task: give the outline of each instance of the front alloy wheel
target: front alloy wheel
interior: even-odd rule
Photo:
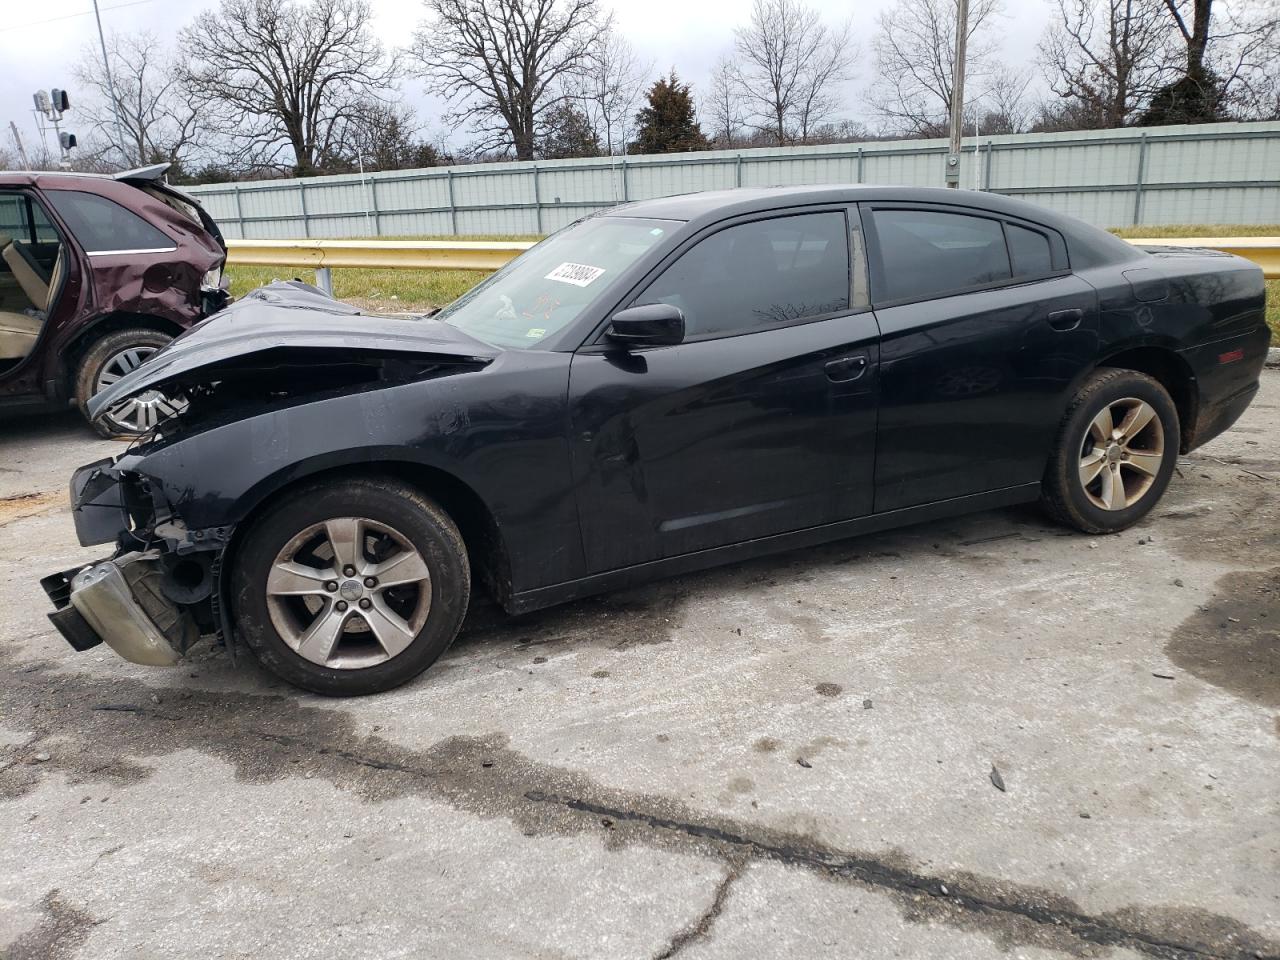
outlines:
[[[252,523],[231,557],[231,602],[238,634],[266,668],[293,684],[318,693],[341,696],[369,694],[400,685],[422,672],[442,654],[458,633],[470,596],[470,568],[465,545],[454,522],[439,506],[416,489],[390,479],[335,479],[301,485],[282,492]]]
[[[306,527],[280,550],[267,577],[266,590],[270,621],[285,643],[307,661],[337,669],[357,669],[384,663],[406,651],[424,624],[431,608],[431,576],[423,556],[402,533],[389,526],[364,517],[340,517]]]

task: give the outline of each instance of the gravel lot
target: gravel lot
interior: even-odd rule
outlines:
[[[37,577],[102,553],[76,545],[65,488],[72,467],[123,448],[94,438],[72,416],[0,426],[0,954],[7,958],[688,957],[1278,957],[1280,941],[1280,371],[1267,371],[1262,394],[1235,429],[1182,461],[1171,490],[1149,521],[1119,536],[1093,539],[1050,526],[1032,509],[993,512],[753,562],[511,620],[481,608],[451,652],[418,682],[387,695],[342,703],[299,693],[211,649],[170,671],[132,666],[99,649],[77,655],[51,630]]]

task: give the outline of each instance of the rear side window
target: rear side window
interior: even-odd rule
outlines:
[[[678,306],[685,315],[688,338],[734,334],[824,316],[850,309],[849,234],[843,212],[822,212],[755,221],[726,228],[697,243],[666,270],[638,297],[635,304],[668,303]]]
[[[29,196],[19,193],[0,194],[0,240],[5,237],[22,243],[39,244],[55,244],[61,242],[58,235],[40,204],[32,200]]]
[[[1035,277],[1048,275],[1054,271],[1050,242],[1046,235],[1038,231],[1011,224],[1006,224],[1006,233],[1014,277]]]
[[[0,194],[0,237],[24,240],[28,239],[28,228],[24,196],[16,194]]]
[[[884,301],[928,298],[1013,278],[1001,222],[994,219],[942,212],[917,210],[877,210],[873,214],[883,272],[882,285],[886,288],[878,292],[878,299]]]
[[[87,253],[96,253],[154,250],[169,250],[175,247],[174,241],[131,211],[107,198],[79,191],[53,190],[47,193],[47,197]]]

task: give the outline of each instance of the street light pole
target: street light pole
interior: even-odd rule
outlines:
[[[126,151],[119,105],[114,86],[98,5],[98,0],[93,0],[94,11],[103,59],[104,71],[114,116],[118,146],[127,166],[130,161],[130,156]],[[144,162],[144,158],[139,158],[139,163]]]
[[[957,18],[955,36],[955,57],[953,71],[953,83],[950,118],[950,141],[946,164],[945,183],[948,188],[960,188],[960,161],[962,146],[963,126],[964,82],[967,36],[968,0],[957,0]]]

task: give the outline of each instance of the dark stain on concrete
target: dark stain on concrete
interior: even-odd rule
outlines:
[[[42,916],[36,927],[21,936],[2,951],[3,960],[70,960],[88,939],[91,929],[98,922],[87,912],[64,900],[57,889],[52,889],[40,900],[39,905]]]
[[[1203,680],[1257,705],[1280,708],[1280,566],[1264,572],[1238,572],[1226,574],[1216,582],[1214,596],[1175,630],[1165,649],[1171,661],[1184,670]]]
[[[842,686],[838,684],[829,682],[823,682],[815,685],[815,692],[821,696],[831,698],[838,697],[843,691]]]
[[[979,876],[933,875],[902,857],[833,848],[804,833],[781,830],[692,808],[675,798],[609,788],[577,772],[534,761],[511,749],[503,734],[451,737],[417,751],[357,731],[353,718],[339,710],[312,706],[296,695],[152,688],[131,678],[103,679],[81,674],[5,669],[7,680],[0,688],[0,712],[9,728],[33,731],[33,739],[1,754],[11,765],[0,771],[0,797],[21,797],[52,772],[77,781],[135,782],[147,776],[145,760],[192,749],[228,762],[241,782],[261,784],[310,775],[373,802],[411,795],[429,797],[479,817],[505,819],[530,837],[593,834],[609,849],[640,846],[715,859],[730,865],[771,860],[834,882],[858,884],[893,897],[907,917],[981,931],[999,941],[1087,953],[1097,946],[1123,946],[1160,959],[1280,957],[1280,945],[1227,917],[1199,913],[1133,910],[1110,917],[1089,914],[1070,901],[1048,891]],[[0,668],[11,668],[11,655],[0,647]],[[48,762],[31,763],[37,751],[50,754]]]
[[[782,744],[779,739],[772,737],[762,737],[755,741],[752,748],[757,752],[762,753],[772,753],[776,752],[781,748]]]
[[[1193,463],[1181,469],[1188,475],[1186,480],[1175,479],[1166,492],[1154,522],[1147,520],[1140,529],[1155,536],[1157,543],[1169,543],[1179,555],[1194,560],[1211,560],[1247,567],[1258,567],[1259,559],[1280,556],[1280,498],[1275,480],[1259,478],[1242,472],[1240,468],[1222,464],[1197,452],[1186,457]]]

